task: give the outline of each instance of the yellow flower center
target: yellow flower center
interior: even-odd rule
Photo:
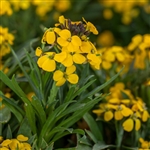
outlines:
[[[70,38],[67,39],[68,42],[71,42],[72,40],[71,36]]]

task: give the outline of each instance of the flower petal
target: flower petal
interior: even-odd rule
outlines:
[[[135,129],[137,132],[140,128],[141,127],[141,123],[139,119],[136,119],[135,122]]]
[[[46,71],[51,72],[55,70],[56,68],[56,62],[54,60],[47,58],[42,65],[42,69]]]
[[[74,71],[75,73],[76,67],[73,65],[69,67],[67,67],[66,72],[67,75],[69,75],[73,73]]]
[[[55,42],[56,36],[54,32],[55,31],[48,31],[46,34],[46,40],[48,44],[53,44]]]
[[[62,53],[55,54],[54,59],[55,61],[60,62],[64,61],[66,59],[67,55],[67,53],[65,52],[60,52]]]
[[[65,67],[69,67],[73,65],[73,60],[71,55],[69,53],[66,58],[63,62],[61,62]]]
[[[69,39],[67,38],[71,38],[71,32],[69,30],[65,29],[63,31],[62,29],[59,33],[59,35],[62,39],[67,40]]]
[[[133,129],[134,123],[132,119],[131,118],[127,119],[123,124],[123,127],[125,131],[131,132]]]
[[[29,140],[28,139],[28,137],[24,137],[26,136],[20,134],[20,135],[17,136],[17,140],[21,141],[22,142]]]
[[[73,74],[69,75],[67,79],[71,84],[75,84],[78,83],[79,78],[76,74]]]
[[[120,112],[122,111],[115,111],[115,112],[114,116],[116,120],[121,120],[123,117],[122,113]]]
[[[104,114],[104,119],[105,121],[109,121],[113,118],[113,114],[112,111],[108,110],[110,111],[106,111]]]
[[[40,57],[37,62],[38,66],[41,68],[43,64],[47,58],[47,56],[45,55],[41,57]]]
[[[42,53],[42,49],[39,47],[37,47],[35,53],[36,56],[40,56]]]
[[[57,81],[56,86],[62,86],[66,81],[66,79],[64,78],[60,79],[62,80]]]
[[[54,72],[53,77],[54,81],[58,81],[62,79],[64,75],[64,73],[62,71],[58,70]]]
[[[78,53],[77,53],[73,55],[73,61],[78,64],[81,64],[85,62],[86,60],[86,58],[82,55]]]

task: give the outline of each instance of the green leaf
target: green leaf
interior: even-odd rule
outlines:
[[[88,139],[86,135],[85,135],[79,139],[78,140],[79,143],[82,144],[89,146],[92,146],[91,141],[90,142],[89,137]]]
[[[14,115],[15,115],[19,122],[21,122],[23,118],[24,112],[13,100],[13,99],[8,98],[4,96],[4,93],[3,95],[1,91],[0,90],[0,95],[3,99],[3,104],[5,104]]]
[[[97,143],[98,141],[91,131],[85,129],[86,133],[87,133],[94,143]]]
[[[27,117],[24,117],[24,118],[21,123],[19,127],[19,129],[17,133],[17,134],[21,134],[25,136],[29,137],[33,134],[31,134],[31,130]],[[28,131],[28,132],[27,133],[27,131]]]
[[[75,146],[74,148],[61,148],[55,150],[76,150]]]
[[[124,66],[120,71],[106,82],[103,84],[97,87],[93,90],[87,94],[84,95],[84,96],[79,99],[82,100],[83,100],[88,97],[95,94],[96,93],[97,93],[108,85],[117,78],[124,68]]]
[[[31,103],[39,120],[42,128],[43,123],[44,124],[46,120],[46,115],[41,103],[39,99],[35,96],[33,96],[32,99]]]
[[[12,132],[9,124],[8,124],[6,136],[6,139],[12,139]]]
[[[29,101],[27,104],[26,102],[24,106],[26,113],[26,115],[28,119],[29,123],[33,133],[36,134],[37,133],[36,124],[35,113],[33,108],[29,100],[23,97],[21,98],[25,101]]]
[[[97,103],[103,98],[101,97],[102,98],[98,98],[91,100],[92,99],[88,99],[88,102],[85,103],[83,109],[82,109],[79,111],[74,112],[72,115],[58,125],[61,126],[69,127],[79,120],[81,118],[82,118],[83,115],[87,112]]]
[[[83,92],[91,85],[97,80],[95,79],[93,79],[93,80],[89,82],[85,85],[82,87],[78,89],[80,90],[77,90],[74,94],[73,96],[72,94],[72,99],[73,99],[77,96],[81,94]]]
[[[89,113],[86,113],[83,117],[86,122],[88,125],[91,131],[95,137],[98,141],[103,141],[103,136],[96,122],[93,118]]]
[[[10,120],[11,116],[11,113],[8,107],[4,106],[4,108],[0,109],[0,123],[6,123]]]
[[[117,146],[111,145],[107,145],[102,142],[99,142],[94,145],[92,150],[103,150],[107,148],[113,148]]]
[[[70,131],[58,132],[50,142],[50,143],[53,142],[54,142],[63,137],[69,134],[75,134],[75,133],[78,134],[83,135],[86,133],[81,129],[75,129],[71,132],[73,133],[68,132]]]

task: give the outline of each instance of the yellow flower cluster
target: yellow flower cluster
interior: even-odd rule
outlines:
[[[136,0],[125,0],[127,1],[121,0],[114,1],[106,0],[108,1],[99,0],[99,3],[103,5],[105,8],[103,12],[103,15],[106,20],[109,19],[110,19],[114,16],[113,15],[112,7],[115,12],[123,14],[122,15],[122,22],[127,25],[131,23],[132,19],[138,16],[139,14],[139,9],[136,7],[144,7],[146,13],[150,13],[149,8],[149,0],[138,1]]]
[[[101,53],[102,57],[101,56],[102,60],[101,67],[106,70],[107,70],[111,69],[115,64],[116,66],[116,70],[114,71],[118,72],[122,67],[123,66],[125,66],[125,68],[122,73],[126,73],[128,71],[132,64],[135,64],[132,66],[136,69],[144,69],[148,66],[145,65],[148,64],[150,60],[150,34],[146,34],[142,35],[138,34],[133,37],[131,41],[128,45],[124,47],[118,46],[114,46],[108,47],[110,46],[106,44],[107,46],[98,49],[98,53]]]
[[[58,0],[52,0],[48,1],[38,0],[33,0],[32,3],[32,4],[36,6],[36,14],[41,17],[47,16],[45,15],[52,10],[54,7],[57,11],[62,12],[63,12],[69,9],[71,4],[70,1],[71,0],[64,0],[66,1]]]
[[[142,138],[139,139],[140,145],[140,146],[139,150],[149,150],[150,148],[150,141],[146,141]]]
[[[137,35],[135,35],[132,39],[131,44],[130,42],[127,48],[127,49],[130,53],[130,55],[134,56],[135,61],[134,62],[134,68],[141,69],[145,69],[146,65],[146,58],[149,62],[150,60],[150,34],[144,34],[143,36],[139,34]]]
[[[8,32],[8,28],[3,28],[1,25],[0,28],[0,59],[11,51],[10,50],[9,44],[12,45],[13,45],[14,37],[11,33]]]
[[[5,106],[2,101],[2,97],[0,97],[0,110],[4,108]],[[11,96],[12,95],[8,92],[6,92],[5,95],[7,98],[10,98]]]
[[[0,17],[1,15],[5,15],[5,14],[10,16],[11,14],[12,16],[13,11],[12,11],[10,2],[6,0],[2,0],[0,4]]]
[[[141,127],[141,122],[146,122],[150,116],[147,110],[146,105],[142,100],[142,99],[138,97],[136,97],[135,99],[130,90],[126,89],[125,90],[125,86],[121,81],[120,83],[116,83],[113,87],[110,88],[110,91],[111,95],[106,98],[106,102],[104,102],[99,105],[99,109],[93,110],[93,113],[97,114],[99,118],[102,115],[105,121],[109,121],[113,119],[113,117],[116,121],[120,121],[124,119],[123,123],[122,125],[125,131],[131,132],[134,128],[138,131]]]
[[[113,47],[108,47],[100,48],[99,47],[98,52],[102,54],[102,62],[101,64],[103,69],[107,70],[111,69],[114,64],[116,63],[117,65],[116,71],[118,72],[123,66],[124,64],[125,66],[124,72],[128,71],[128,68],[130,67],[128,67],[132,61],[132,56],[127,53],[127,52],[123,47],[119,46],[111,46]]]
[[[18,1],[12,0],[3,0],[1,1],[0,10],[0,16],[3,15],[9,15],[9,16],[13,14],[13,11],[25,10],[29,8],[31,5],[36,7],[36,11],[35,9],[37,15],[41,17],[45,17],[47,13],[51,11],[52,9],[56,9],[56,11],[61,12],[63,12],[67,10],[71,7],[71,3],[70,0],[64,0],[66,1],[58,0],[52,0],[48,1],[38,0],[16,0]]]
[[[76,70],[75,64],[83,64],[88,63],[95,69],[100,69],[101,59],[101,55],[99,54],[98,53],[96,48],[93,43],[89,40],[89,36],[91,32],[94,34],[98,34],[98,32],[94,25],[90,22],[87,22],[83,17],[83,22],[81,21],[77,22],[73,22],[69,19],[65,19],[64,16],[60,16],[59,19],[59,23],[55,24],[55,27],[47,29],[44,34],[41,41],[43,46],[44,47],[48,47],[49,49],[48,51],[44,50],[47,48],[42,48],[38,47],[36,50],[36,55],[39,56],[38,60],[37,62],[39,67],[48,72],[54,72],[53,78],[56,82],[56,86],[60,86],[64,84],[66,80],[70,82],[72,84],[76,84],[78,81],[78,76],[74,73]],[[58,66],[57,64],[60,64],[58,70],[54,71],[56,70]],[[66,67],[66,71],[64,73],[64,71]]]
[[[31,146],[28,142],[27,144],[28,138],[29,137],[26,137],[20,134],[21,135],[18,135],[16,139],[9,139],[3,140],[3,138],[4,137],[0,136],[0,150],[31,150]]]

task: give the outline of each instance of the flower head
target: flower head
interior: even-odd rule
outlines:
[[[69,67],[67,67],[65,72],[59,71],[61,70],[56,70],[54,73],[53,78],[55,82],[56,80],[56,86],[61,86],[67,81],[71,83],[72,84],[76,84],[77,83],[79,79],[77,75],[75,74],[74,73],[76,69],[77,68],[73,65]]]

